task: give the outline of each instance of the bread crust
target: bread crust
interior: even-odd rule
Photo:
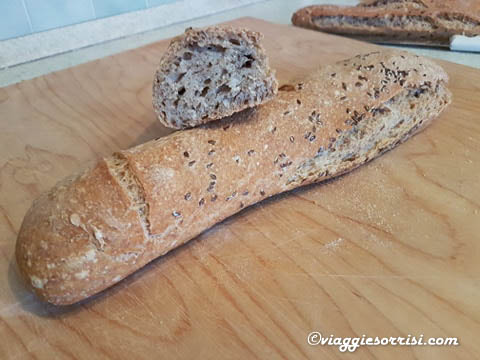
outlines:
[[[330,178],[351,170],[393,147],[424,127],[448,105],[449,95],[444,86],[448,79],[443,69],[429,60],[411,54],[389,50],[367,54],[324,67],[303,80],[281,87],[278,96],[267,104],[235,114],[231,117],[196,128],[175,133],[116,154],[99,162],[97,166],[61,183],[36,201],[25,217],[17,240],[16,255],[20,271],[27,284],[40,298],[55,304],[71,304],[107,288],[155,258],[186,242],[220,221],[263,199],[300,186]],[[381,125],[383,113],[388,112],[389,100],[413,90],[427,113],[421,114],[419,108],[408,106],[401,113],[402,120],[388,133],[373,133],[373,124]],[[319,165],[318,161],[332,161],[350,144],[362,144],[368,137],[370,147],[362,152],[348,155],[333,167],[327,164]],[[435,101],[420,98],[424,90],[437,97]]]
[[[343,35],[353,36],[377,42],[400,43],[416,43],[440,45],[448,45],[451,37],[457,34],[463,34],[469,36],[480,35],[480,7],[469,2],[450,1],[446,2],[433,2],[425,0],[397,1],[387,1],[383,0],[364,3],[357,6],[316,5],[303,8],[294,13],[292,17],[292,23],[297,26]],[[340,20],[323,22],[327,18]]]

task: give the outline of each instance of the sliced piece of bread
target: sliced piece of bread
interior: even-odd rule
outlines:
[[[244,29],[217,26],[204,29],[187,29],[185,34],[173,40],[161,61],[155,76],[153,87],[153,105],[158,118],[165,126],[178,129],[196,126],[209,121],[223,118],[241,110],[261,104],[273,98],[277,91],[277,83],[273,72],[269,67],[267,57],[263,48],[260,44],[262,34]]]

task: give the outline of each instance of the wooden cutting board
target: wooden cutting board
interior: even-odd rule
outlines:
[[[365,166],[334,181],[305,188],[268,200],[243,211],[89,301],[65,308],[43,304],[26,291],[19,280],[14,259],[14,244],[23,216],[34,198],[65,176],[115,150],[126,148],[169,133],[156,121],[151,104],[151,83],[156,64],[169,41],[161,42],[0,89],[0,331],[0,359],[191,359],[253,359],[302,358],[409,359],[474,359],[480,351],[480,72],[460,65],[442,63],[450,75],[454,101],[450,108],[432,126],[400,147]],[[232,23],[265,33],[264,42],[281,83],[331,62],[373,49],[374,45],[244,17]],[[336,346],[308,346],[307,335],[314,330],[339,337],[370,336],[391,336],[458,337],[459,347],[407,346],[363,346],[354,353],[341,354]]]

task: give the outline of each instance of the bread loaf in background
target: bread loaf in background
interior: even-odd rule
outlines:
[[[366,54],[322,68],[296,83],[281,86],[277,97],[266,104],[196,128],[179,132],[115,154],[99,161],[95,167],[63,181],[36,200],[24,218],[16,245],[16,257],[20,271],[26,283],[41,299],[56,304],[70,304],[86,298],[114,284],[159,256],[181,245],[222,220],[263,199],[304,185],[325,180],[352,170],[394,147],[422,129],[443,111],[450,101],[450,94],[446,86],[448,77],[441,67],[426,59],[403,52],[386,51]]]
[[[480,2],[467,0],[445,1],[421,0],[375,0],[365,2],[355,6],[315,5],[302,8],[293,14],[292,23],[297,26],[321,31],[336,34],[354,37],[375,42],[394,43],[414,43],[430,45],[449,45],[452,35],[464,35],[471,36],[480,35]]]
[[[205,29],[187,29],[185,34],[172,40],[168,49],[162,58],[154,79],[153,90],[153,106],[160,122],[166,126],[178,129],[192,127],[228,116],[236,112],[271,100],[276,93],[278,85],[274,73],[269,66],[266,54],[260,43],[263,36],[259,33],[243,29],[213,26]]]

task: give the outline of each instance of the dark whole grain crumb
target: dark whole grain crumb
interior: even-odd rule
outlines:
[[[291,165],[292,165],[292,161],[287,161],[287,162],[280,164],[280,168],[284,169],[285,168]]]
[[[187,192],[184,197],[184,199],[188,201],[191,200],[191,193],[189,192]]]
[[[357,87],[361,87],[362,85],[362,83],[360,82],[356,82],[355,85]]]
[[[190,156],[188,151],[185,151],[183,154],[184,157],[188,158]]]
[[[240,202],[240,206],[238,207],[243,208],[244,207],[244,203],[242,202]]]
[[[203,198],[202,197],[199,201],[199,206],[203,206],[205,203],[205,199]]]
[[[301,105],[302,104],[300,99],[297,99],[296,101],[298,105]]]
[[[217,144],[216,143],[216,141],[214,140],[208,140],[208,144],[213,145]]]
[[[339,98],[341,99],[339,100],[343,101],[347,99],[347,97],[345,96],[343,96]]]
[[[336,131],[339,135],[342,131],[342,129],[337,128]]]
[[[225,131],[229,129],[231,125],[229,124],[223,127],[224,132]]]
[[[358,78],[359,80],[364,81],[368,81],[368,78],[361,75],[359,75]]]
[[[348,107],[346,110],[347,115],[348,113],[349,115],[351,111]]]
[[[347,91],[347,84],[344,82],[342,82],[342,86],[343,90]]]
[[[285,116],[291,113],[289,112],[291,111],[286,111],[282,114]]]
[[[251,156],[256,152],[252,149],[247,152],[248,156]]]
[[[276,128],[278,127],[274,127],[271,131],[273,135],[276,131],[278,129]]]
[[[208,189],[207,187],[207,192],[212,192],[214,189],[216,183],[215,181],[211,181],[209,184]]]
[[[193,160],[189,162],[188,165],[189,166],[191,167],[192,166],[197,162],[194,160]]]
[[[335,77],[336,75],[336,73],[332,73],[331,76],[331,77]]]
[[[229,201],[233,199],[237,194],[235,191],[234,193],[233,193],[229,196],[225,198],[225,201]]]
[[[261,196],[265,196],[265,194],[266,194],[264,190],[260,190],[260,194]]]
[[[290,140],[291,143],[294,143],[295,139],[294,136],[290,136],[289,140]]]
[[[302,90],[304,85],[303,83],[298,83],[297,85],[297,89],[300,90]]]

